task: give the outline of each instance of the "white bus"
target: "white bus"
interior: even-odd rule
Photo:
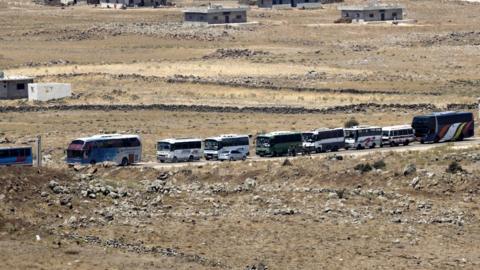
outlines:
[[[77,163],[84,164],[93,164],[108,161],[114,162],[119,165],[125,166],[131,164],[136,163],[141,161],[142,151],[142,146],[140,137],[136,135],[105,134],[103,135],[97,135],[90,137],[74,139],[69,145],[67,149],[67,164],[73,164]]]
[[[393,126],[383,127],[382,130],[382,144],[385,145],[396,146],[401,144],[403,145],[407,145],[416,140],[413,128],[409,125],[399,125],[397,126]]]
[[[205,139],[204,144],[204,155],[206,160],[214,159],[218,159],[218,155],[220,151],[224,151],[237,150],[244,154],[248,156],[249,154],[249,135],[225,134],[226,135],[221,135],[217,137],[213,137]]]
[[[382,128],[374,126],[357,126],[353,127],[344,129],[345,135],[345,149],[354,148],[358,149],[371,148],[382,145]]]
[[[157,160],[162,163],[166,161],[173,162],[186,161],[190,161],[199,160],[202,155],[201,143],[202,143],[201,139],[175,139],[167,139],[161,140],[157,142]]]
[[[344,130],[341,128],[330,129],[326,128],[320,128],[322,129],[317,129],[312,132],[311,131],[311,135],[307,135],[310,133],[305,133],[304,137],[304,141],[303,145],[306,152],[318,152],[337,151],[342,148],[345,148],[345,139]]]

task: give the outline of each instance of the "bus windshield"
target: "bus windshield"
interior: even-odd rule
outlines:
[[[257,146],[268,147],[270,146],[270,141],[272,140],[268,137],[257,137]]]
[[[434,116],[415,116],[412,123],[413,130],[414,128],[417,133],[434,133],[435,131],[435,127],[436,125]]]
[[[355,130],[345,130],[345,138],[351,139],[355,139],[357,136],[357,131]]]
[[[217,150],[219,149],[219,145],[220,145],[218,141],[214,140],[205,140],[205,150]]]
[[[160,151],[170,151],[171,148],[171,144],[167,142],[159,142],[157,145],[157,150]]]
[[[306,142],[312,142],[314,141],[314,137],[312,132],[304,132],[306,133],[302,133],[302,140]]]
[[[81,140],[74,140],[76,141],[72,141],[72,143],[68,146],[67,153],[67,157],[70,158],[79,158],[83,157],[83,152],[84,154],[83,147],[85,143],[85,142]]]

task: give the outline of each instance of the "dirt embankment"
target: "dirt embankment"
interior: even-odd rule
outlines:
[[[474,244],[477,238],[478,207],[474,207],[477,203],[480,188],[476,173],[480,157],[478,150],[448,151],[423,153],[387,153],[370,156],[368,161],[346,155],[341,157],[333,155],[320,159],[303,158],[294,160],[254,163],[244,162],[213,164],[202,167],[168,168],[159,171],[150,168],[118,167],[105,164],[57,169],[15,168],[0,168],[0,225],[0,241],[23,243],[26,249],[30,240],[55,254],[83,254],[93,248],[103,248],[109,253],[120,251],[127,255],[175,259],[175,269],[183,269],[187,263],[196,269],[211,268],[245,269],[248,264],[265,265],[272,269],[284,267],[292,268],[301,262],[303,268],[315,269],[335,263],[339,255],[350,259],[351,250],[362,250],[362,261],[352,258],[346,262],[345,268],[354,268],[357,263],[367,270],[373,264],[387,268],[392,261],[397,265],[406,265],[410,268],[442,268],[447,265],[472,267],[479,264],[478,249]],[[448,236],[448,242],[456,245],[456,249],[438,248],[438,236]],[[458,162],[454,170],[446,170],[453,161]],[[359,165],[367,162],[373,166],[368,170]],[[10,265],[16,258],[5,258]],[[461,253],[457,252],[459,247],[467,248]],[[49,262],[51,258],[35,258]],[[414,161],[418,164],[408,164],[403,161]],[[324,252],[330,249],[336,256]]]

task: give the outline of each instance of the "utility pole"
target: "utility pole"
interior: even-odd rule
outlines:
[[[37,167],[41,167],[42,165],[42,160],[41,141],[41,135],[39,135],[37,136],[36,145],[36,151]]]

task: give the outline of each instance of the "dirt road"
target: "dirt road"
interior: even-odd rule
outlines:
[[[480,141],[480,138],[476,137],[464,141],[447,143],[429,144],[414,144],[406,146],[377,148],[373,149],[355,150],[347,150],[338,152],[318,153],[307,156],[313,158],[323,158],[332,154],[355,157],[369,155],[376,153],[387,152],[391,151],[395,152],[418,151],[423,151],[430,150],[434,148],[450,146],[454,149],[463,149],[478,146]],[[192,166],[202,166],[210,164],[223,163],[220,161],[206,161],[201,161],[195,162],[173,163],[143,162],[137,165],[140,166],[158,169]],[[246,160],[249,162],[278,161],[285,159],[285,157],[265,157],[251,156]],[[290,159],[301,159],[306,157],[304,156],[298,156],[294,157],[287,157]]]

